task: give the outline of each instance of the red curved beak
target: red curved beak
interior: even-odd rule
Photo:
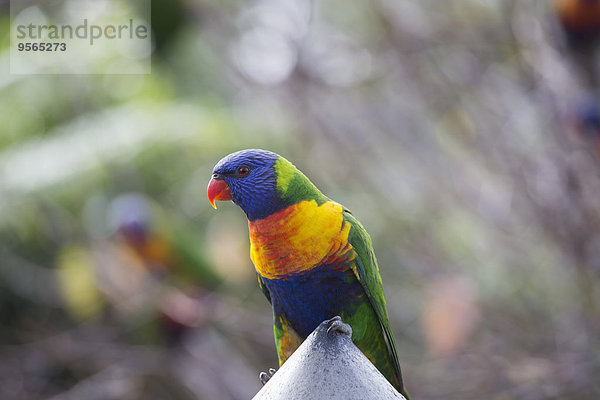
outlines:
[[[217,208],[215,204],[216,200],[224,201],[232,199],[229,187],[226,182],[222,179],[212,177],[208,184],[207,193],[208,199],[213,208]]]

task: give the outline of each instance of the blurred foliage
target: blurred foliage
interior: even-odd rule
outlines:
[[[258,288],[248,254],[247,226],[242,212],[232,204],[219,204],[218,213],[210,208],[204,192],[214,163],[233,150],[256,147],[273,150],[289,158],[329,196],[353,210],[374,239],[407,386],[414,399],[596,399],[600,397],[600,192],[598,129],[583,126],[577,118],[577,103],[597,91],[583,71],[589,71],[561,34],[551,2],[517,0],[381,1],[371,2],[234,1],[152,0],[155,49],[151,75],[9,75],[9,8],[0,3],[0,187],[0,399],[139,399],[248,399],[259,389],[258,372],[276,365],[269,306]],[[596,65],[596,55],[584,59]]]

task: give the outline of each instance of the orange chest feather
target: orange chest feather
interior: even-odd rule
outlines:
[[[343,220],[343,209],[341,205],[330,201],[319,206],[315,201],[304,201],[278,212],[264,219],[249,222],[249,227],[251,247],[251,257],[257,271],[262,276],[271,279],[309,270],[324,264],[335,264],[353,257],[352,247],[348,241],[348,235],[351,225]]]

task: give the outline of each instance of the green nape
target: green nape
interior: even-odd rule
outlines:
[[[290,162],[284,158],[280,156],[275,163],[274,167],[277,177],[277,189],[283,201],[290,205],[298,203],[305,200],[315,200],[319,206],[328,201],[327,197],[321,193],[317,187],[300,171]]]

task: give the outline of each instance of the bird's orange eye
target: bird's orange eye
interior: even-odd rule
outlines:
[[[237,171],[240,176],[247,176],[249,174],[250,170],[247,166],[242,166],[238,168]]]

